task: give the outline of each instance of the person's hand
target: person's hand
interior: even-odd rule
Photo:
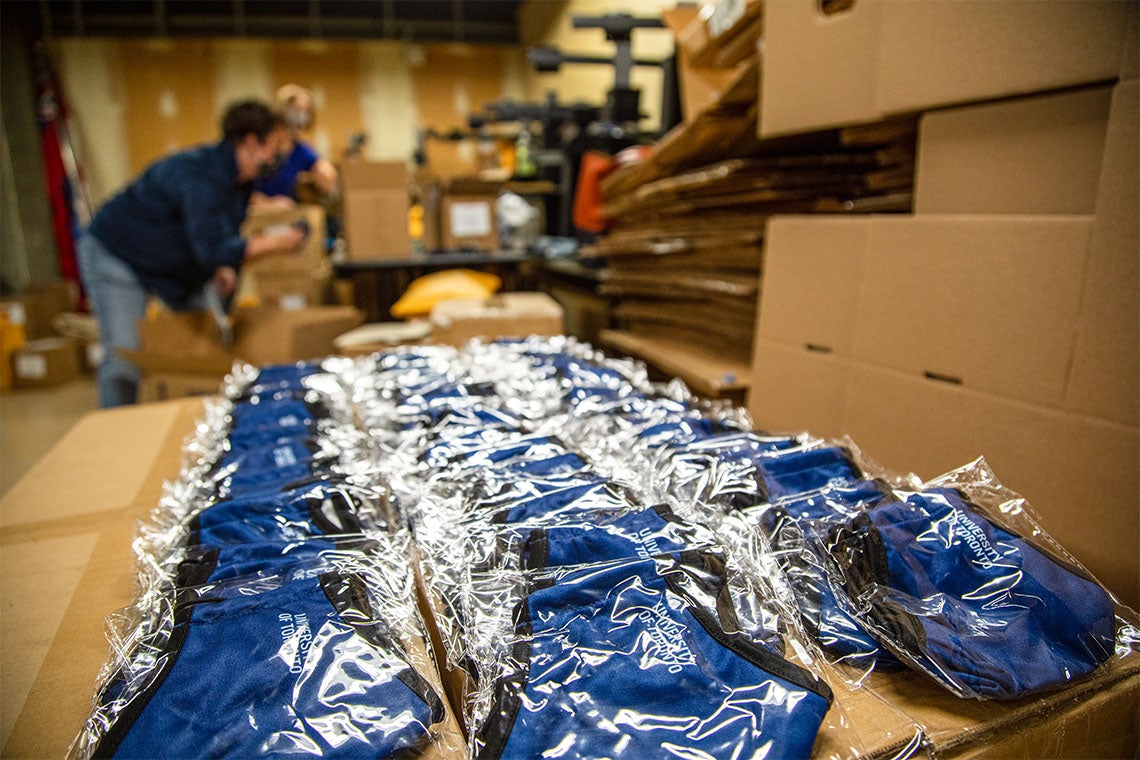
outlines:
[[[246,241],[246,251],[245,256],[247,260],[254,260],[268,255],[287,254],[299,254],[303,243],[307,237],[304,231],[293,225],[281,224],[269,228]]]
[[[292,225],[283,228],[277,235],[279,242],[279,249],[284,252],[290,253],[296,255],[300,253],[302,245],[307,237],[307,233],[300,227]]]
[[[284,211],[294,209],[296,204],[293,198],[283,195],[268,196],[258,192],[251,194],[250,205],[255,207],[261,211]]]
[[[236,289],[237,281],[237,274],[234,268],[227,266],[217,268],[214,273],[212,278],[214,286],[218,292],[219,296],[224,299],[228,298],[233,294]]]

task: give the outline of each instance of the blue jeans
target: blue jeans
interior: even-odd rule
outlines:
[[[119,349],[139,350],[140,345],[137,324],[145,315],[148,297],[147,290],[129,265],[112,254],[93,236],[84,233],[79,240],[77,251],[81,276],[99,325],[101,339],[104,349],[104,357],[98,369],[97,382],[99,405],[104,408],[130,404],[136,402],[140,373],[140,369],[119,355]]]
[[[136,403],[140,376],[140,369],[119,355],[118,349],[138,350],[140,346],[137,324],[145,317],[149,293],[129,264],[114,255],[97,238],[83,233],[78,242],[77,255],[81,277],[99,326],[104,356],[97,375],[99,405],[105,408]],[[177,312],[207,309],[204,291],[197,291],[183,304],[167,306]]]

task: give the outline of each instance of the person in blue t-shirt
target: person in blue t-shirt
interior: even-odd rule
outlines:
[[[297,252],[306,234],[298,228],[279,228],[245,239],[238,232],[247,212],[254,179],[278,166],[288,146],[288,135],[280,117],[261,101],[242,101],[229,107],[221,120],[221,141],[178,152],[157,161],[102,206],[79,241],[78,252],[81,277],[99,324],[105,357],[98,371],[99,403],[106,408],[135,402],[140,370],[119,355],[119,349],[139,349],[137,322],[145,316],[148,297],[155,294],[176,311],[206,307],[206,286],[214,287],[221,298],[230,298],[236,286],[237,274],[243,262],[271,254]]]
[[[303,138],[311,128],[316,118],[314,99],[309,90],[294,84],[286,84],[279,89],[276,96],[278,109],[289,131],[291,148],[282,165],[274,174],[255,180],[253,202],[258,205],[279,206],[285,208],[291,207],[298,198],[298,182],[309,182],[320,195],[326,198],[335,198],[338,187],[338,172],[330,161],[320,156],[312,145]]]

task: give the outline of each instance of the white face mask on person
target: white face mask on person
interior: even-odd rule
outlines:
[[[287,109],[283,116],[286,123],[291,129],[304,129],[309,126],[311,120],[309,115],[306,111],[298,109]]]

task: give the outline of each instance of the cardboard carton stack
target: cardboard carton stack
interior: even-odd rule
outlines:
[[[618,299],[614,312],[622,330],[603,334],[602,341],[633,351],[658,367],[678,364],[682,353],[706,354],[683,379],[702,391],[734,391],[746,387],[763,267],[765,222],[773,213],[846,212],[866,209],[909,210],[914,168],[915,119],[905,118],[871,126],[821,132],[780,140],[760,140],[756,133],[758,61],[755,36],[761,27],[745,15],[720,36],[713,36],[705,19],[696,15],[678,33],[678,50],[692,52],[692,27],[705,29],[699,62],[717,61],[721,44],[738,49],[741,35],[750,40],[751,55],[724,68],[733,80],[717,98],[657,143],[649,159],[614,173],[602,184],[610,232],[582,252],[586,256],[606,257],[610,272],[599,290]],[[718,369],[709,377],[695,368],[718,363]],[[741,11],[760,16],[751,3]]]
[[[852,435],[886,465],[927,476],[978,451],[1034,504],[1044,526],[1128,605],[1139,605],[1140,477],[1140,299],[1138,154],[1137,5],[1126,3],[865,3],[825,19],[811,4],[775,3],[768,6],[759,134],[780,135],[919,111],[914,216],[848,218],[776,217],[767,226],[765,273],[753,365],[750,411],[760,426]],[[839,59],[846,65],[818,71],[814,62]]]

